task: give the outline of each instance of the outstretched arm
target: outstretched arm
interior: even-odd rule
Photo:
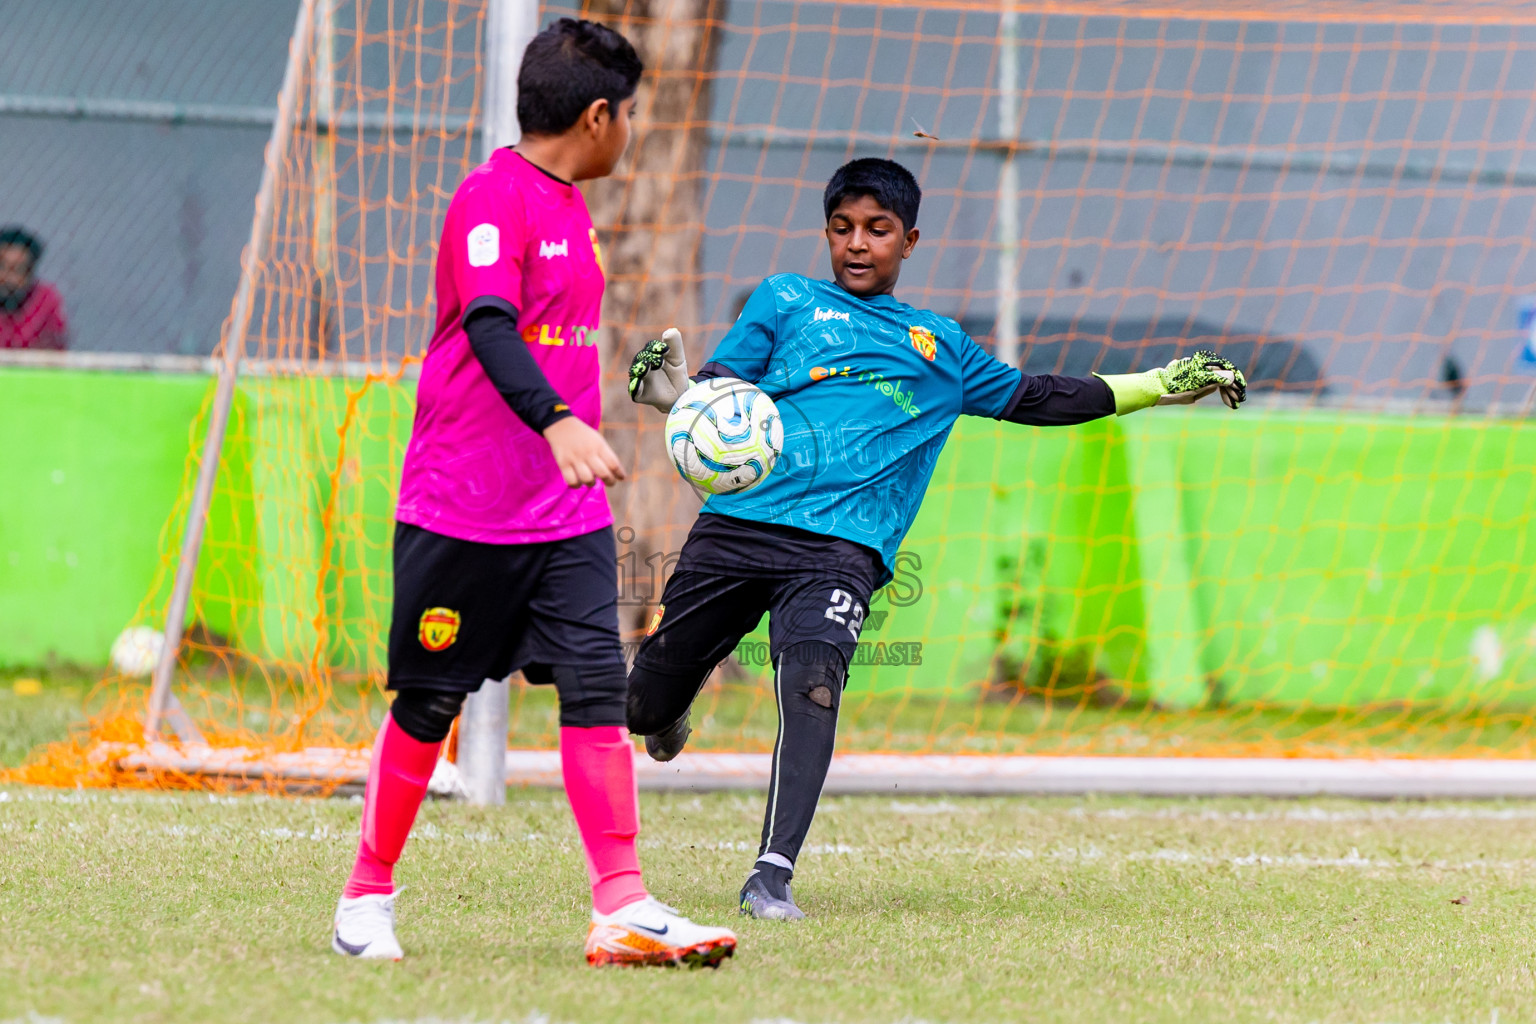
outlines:
[[[1115,397],[1109,385],[1099,377],[1077,377],[1023,374],[1013,394],[998,419],[1032,426],[1060,426],[1087,422],[1116,413]]]
[[[1246,382],[1242,373],[1230,362],[1212,352],[1201,351],[1157,369],[1135,374],[1075,377],[1023,374],[1009,401],[997,418],[1005,421],[1038,426],[1059,426],[1085,422],[1111,415],[1125,415],[1154,405],[1189,404],[1216,392],[1233,410],[1246,399]]]
[[[1219,393],[1224,403],[1234,411],[1246,398],[1246,380],[1242,372],[1230,361],[1209,350],[1198,350],[1193,355],[1172,360],[1167,366],[1135,374],[1100,376],[1114,393],[1117,414],[1122,415],[1155,405],[1190,404],[1214,393]]]

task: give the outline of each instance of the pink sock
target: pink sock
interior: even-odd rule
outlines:
[[[342,894],[350,899],[367,894],[388,894],[394,891],[392,869],[400,855],[424,796],[438,757],[440,743],[423,743],[412,738],[398,726],[391,715],[386,717],[374,747],[367,784],[360,842],[354,867]]]
[[[605,915],[646,896],[636,850],[639,816],[632,750],[626,729],[620,725],[589,728],[562,727],[560,731],[561,762],[566,791],[584,844],[595,909]]]

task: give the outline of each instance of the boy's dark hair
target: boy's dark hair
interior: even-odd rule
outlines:
[[[19,246],[29,249],[32,263],[35,267],[43,252],[43,246],[41,242],[35,235],[18,225],[11,225],[0,228],[0,247]]]
[[[619,33],[592,21],[561,18],[534,37],[525,50],[518,78],[517,114],[522,133],[536,135],[559,135],[575,124],[584,110],[599,99],[608,99],[612,116],[617,116],[617,104],[635,94],[644,67],[632,45]]]
[[[895,161],[881,158],[859,158],[844,164],[831,176],[824,193],[824,211],[827,221],[844,200],[851,197],[869,196],[900,219],[905,232],[916,226],[921,198],[921,189],[911,172]]]

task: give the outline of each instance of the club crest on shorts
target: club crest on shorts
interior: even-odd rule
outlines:
[[[438,652],[444,650],[455,642],[461,623],[461,617],[458,611],[441,607],[428,608],[422,615],[419,624],[419,638],[422,645],[427,651]]]
[[[909,336],[913,347],[929,361],[934,361],[937,353],[936,338],[933,332],[927,328],[913,325],[909,327]]]
[[[660,605],[654,613],[646,631],[646,636],[654,635],[658,628],[662,620],[665,610],[665,605]]]

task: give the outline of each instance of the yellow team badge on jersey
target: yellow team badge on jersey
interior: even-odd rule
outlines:
[[[439,652],[446,649],[454,643],[457,637],[461,622],[461,617],[458,611],[441,607],[428,608],[422,615],[419,624],[419,639],[425,649],[432,652]]]
[[[909,326],[909,336],[913,347],[929,361],[934,361],[937,353],[936,338],[933,332],[926,328],[918,326]]]
[[[649,624],[645,635],[650,636],[655,634],[662,620],[665,610],[665,605],[659,605]]]

